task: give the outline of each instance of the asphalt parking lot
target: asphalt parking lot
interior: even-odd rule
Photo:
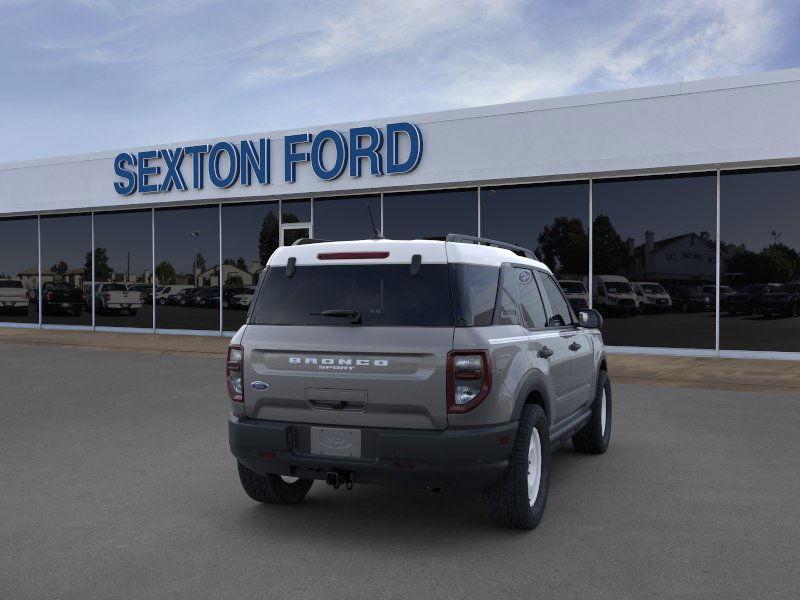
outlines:
[[[479,498],[362,485],[349,492],[316,484],[305,503],[297,507],[267,507],[251,502],[241,490],[227,446],[224,370],[221,358],[111,351],[0,342],[0,516],[0,598],[540,598],[797,598],[800,579],[800,468],[800,398],[784,395],[617,384],[612,447],[604,457],[585,457],[565,447],[556,453],[547,512],[541,526],[530,534],[494,528],[484,513]]]

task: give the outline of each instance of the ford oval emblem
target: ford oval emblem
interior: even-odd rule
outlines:
[[[261,391],[265,390],[269,388],[269,384],[263,381],[254,381],[251,383],[251,387],[256,390],[261,390]]]

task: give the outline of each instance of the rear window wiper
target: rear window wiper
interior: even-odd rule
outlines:
[[[310,313],[310,315],[315,316],[350,318],[350,324],[361,324],[361,316],[358,310],[340,309],[335,309],[333,310],[327,310],[317,313]]]

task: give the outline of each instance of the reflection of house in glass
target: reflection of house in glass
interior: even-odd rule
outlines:
[[[248,286],[253,285],[255,281],[253,273],[230,264],[223,264],[222,268],[223,278],[223,284],[230,286]],[[215,266],[197,274],[195,285],[199,287],[217,286],[220,285],[219,276],[219,267]],[[258,272],[259,263],[252,263],[255,268],[254,272]]]
[[[629,253],[628,271],[631,277],[641,281],[654,281],[674,283],[714,283],[716,275],[715,263],[716,243],[706,234],[688,233],[655,241],[655,232],[645,231],[645,244],[636,246],[633,237],[626,240]]]

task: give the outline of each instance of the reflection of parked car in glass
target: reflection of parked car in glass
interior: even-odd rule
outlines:
[[[196,288],[190,292],[192,293],[187,292],[188,297],[186,304],[193,306],[206,307],[219,307],[219,287],[214,287]]]
[[[794,317],[800,315],[800,283],[789,283],[781,286],[778,290],[769,292],[762,295],[760,305],[760,312],[766,317],[770,317],[780,315]]]
[[[84,306],[84,298],[80,289],[68,283],[62,283],[46,282],[42,288],[42,312],[46,314],[57,312],[72,313],[76,316],[81,316]]]
[[[243,293],[233,296],[230,303],[230,307],[234,309],[240,309],[244,310],[248,309],[252,302],[253,296],[255,291],[255,287],[250,287]]]
[[[135,290],[130,290],[125,284],[117,283],[95,283],[95,310],[97,314],[127,312],[130,316],[135,315],[137,311],[142,305],[141,293]],[[89,296],[87,304],[91,307],[91,299]]]
[[[760,309],[761,299],[764,294],[777,291],[781,284],[751,284],[745,286],[736,293],[725,298],[721,303],[721,310],[727,311],[732,316],[739,314],[749,315],[758,313]]]
[[[189,304],[191,296],[193,295],[198,288],[191,286],[172,286],[173,288],[182,288],[168,295],[165,302],[170,305],[175,305],[184,306]]]
[[[230,308],[233,297],[242,294],[251,293],[255,290],[255,286],[243,286],[229,287],[225,286],[227,287],[223,287],[223,308]]]
[[[701,286],[680,286],[670,290],[673,308],[682,312],[700,312],[712,310],[712,304],[711,297],[707,294],[703,292]]]
[[[588,307],[588,292],[583,282],[576,280],[559,280],[558,283],[567,299],[575,312]]]
[[[140,293],[142,301],[142,304],[152,304],[152,284],[138,283],[136,284],[127,284],[128,291],[135,291]]]
[[[156,290],[156,300],[157,304],[163,305],[168,303],[168,299],[170,295],[175,295],[182,290],[194,288],[190,285],[166,285]]]
[[[672,302],[669,294],[660,284],[652,282],[632,282],[632,285],[640,312],[666,312],[670,310],[672,306]]]
[[[735,290],[729,286],[725,285],[721,285],[719,288],[720,300],[721,305],[725,299],[736,294]],[[703,293],[706,293],[711,298],[713,303],[716,296],[716,286],[712,285],[704,285],[702,288]]]
[[[630,283],[625,277],[614,275],[599,275],[594,278],[595,293],[594,298],[594,306],[601,314],[634,315],[638,313],[637,302]]]
[[[0,282],[0,311],[12,313],[16,312],[27,315],[29,302],[29,294],[27,290],[20,279],[2,279]]]

